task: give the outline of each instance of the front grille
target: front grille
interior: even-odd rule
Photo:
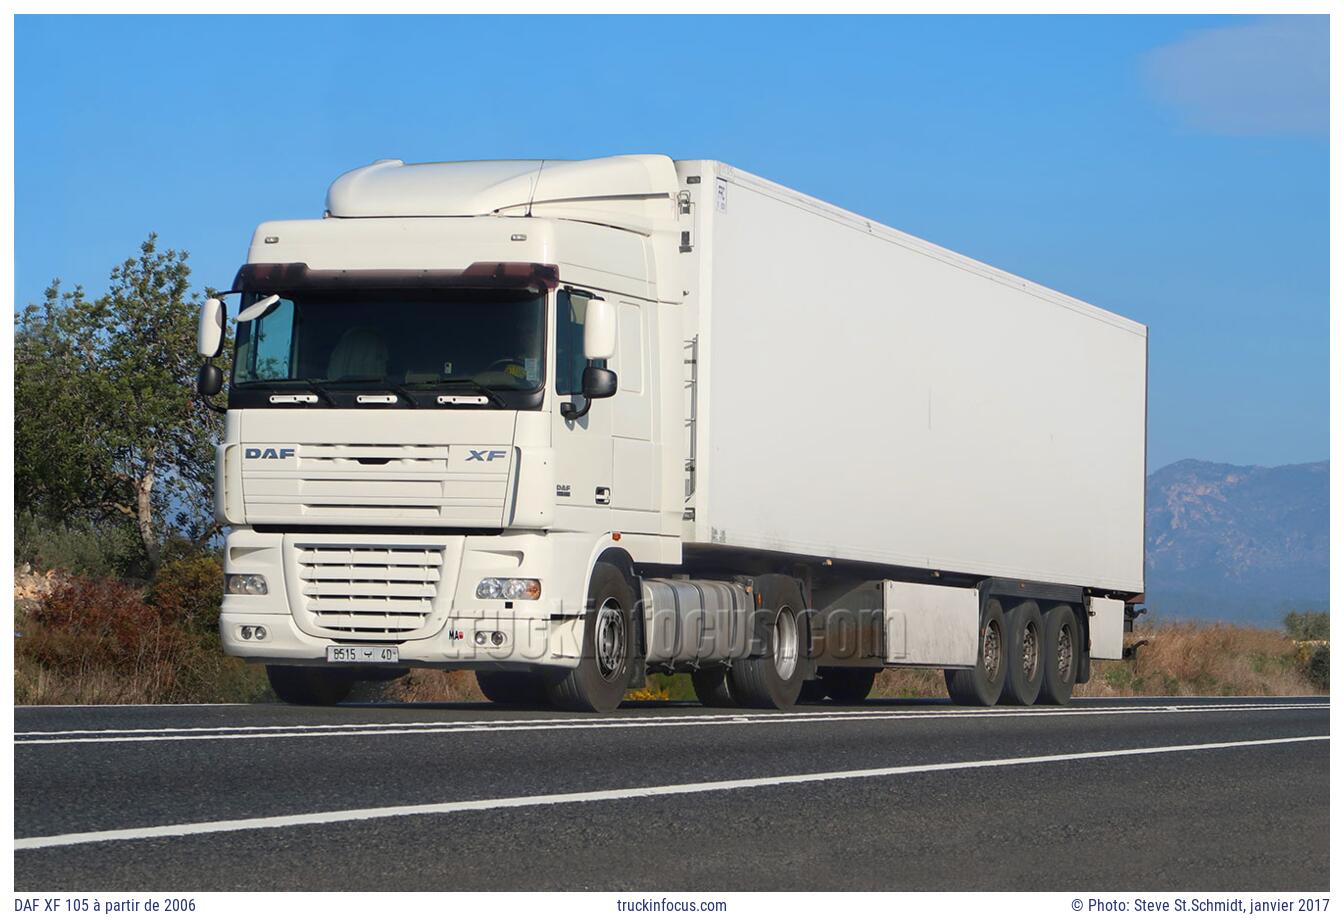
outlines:
[[[317,544],[296,546],[303,602],[314,626],[333,633],[372,638],[395,636],[423,628],[432,612],[442,574],[444,555],[443,546],[341,546]]]

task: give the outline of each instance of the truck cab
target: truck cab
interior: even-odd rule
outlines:
[[[232,289],[241,296],[223,439],[217,449],[216,515],[228,528],[221,635],[226,653],[268,664],[279,695],[301,702],[335,701],[354,675],[414,667],[474,667],[521,696],[536,695],[538,683],[509,675],[562,674],[602,647],[619,657],[595,668],[601,685],[572,693],[577,708],[608,707],[632,679],[634,565],[680,563],[684,471],[666,446],[681,445],[682,346],[676,254],[678,180],[667,157],[631,156],[584,162],[510,161],[410,165],[384,160],[342,175],[330,188],[323,219],[267,222],[258,227]],[[604,620],[608,634],[584,635],[593,571],[619,575],[627,588],[597,602],[624,602],[620,616]],[[203,353],[219,354],[224,310],[212,302],[202,313]]]

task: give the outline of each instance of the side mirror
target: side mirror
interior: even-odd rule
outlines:
[[[213,364],[207,362],[199,369],[196,386],[198,394],[203,397],[212,397],[221,391],[223,384],[223,375],[221,370]]]
[[[575,421],[584,417],[590,409],[593,400],[611,397],[616,394],[618,381],[617,374],[608,368],[590,365],[583,370],[581,383],[582,387],[582,399],[580,404],[565,401],[561,406],[561,414],[566,420]]]
[[[588,400],[607,398],[616,395],[618,381],[616,372],[606,368],[591,365],[583,369],[582,378],[582,393]]]
[[[615,354],[617,341],[616,316],[614,307],[608,300],[592,299],[586,305],[584,317],[584,356],[590,360],[607,360]]]
[[[223,302],[216,298],[209,298],[202,304],[198,324],[198,353],[204,358],[212,358],[218,355],[222,348],[225,325],[225,311]]]

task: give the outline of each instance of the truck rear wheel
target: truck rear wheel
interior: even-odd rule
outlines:
[[[625,695],[632,669],[633,632],[631,618],[635,600],[633,589],[619,569],[607,563],[597,563],[592,572],[583,627],[583,646],[578,667],[563,672],[559,679],[547,684],[546,695],[557,708],[574,711],[607,712],[616,709]]]
[[[1007,640],[1005,644],[1007,661],[1007,671],[1002,701],[1016,705],[1033,705],[1040,691],[1043,673],[1044,628],[1039,606],[1033,601],[1024,601],[1012,609],[1007,618]]]
[[[827,697],[834,702],[842,704],[856,704],[864,701],[870,694],[879,671],[874,669],[858,668],[821,668],[819,672],[821,688]]]
[[[278,698],[286,704],[312,706],[331,706],[342,702],[349,694],[355,681],[353,674],[344,668],[333,668],[268,665],[266,669],[269,683]]]
[[[476,678],[479,688],[486,699],[496,704],[514,706],[534,706],[546,702],[546,690],[544,681],[540,676],[528,673],[493,671],[476,671]]]
[[[1043,676],[1036,702],[1040,704],[1067,705],[1071,698],[1081,656],[1080,636],[1076,614],[1069,605],[1061,604],[1051,609],[1044,617]]]
[[[691,681],[697,698],[701,704],[708,707],[729,708],[736,706],[729,683],[727,667],[713,666],[699,669],[691,673]]]
[[[991,706],[998,702],[1005,682],[1005,619],[1001,603],[996,598],[990,598],[984,604],[981,614],[977,660],[973,669],[945,670],[945,681],[952,702],[962,705]]]
[[[758,609],[762,614],[757,623],[758,654],[736,662],[728,673],[733,699],[743,707],[786,709],[796,704],[803,684],[804,669],[803,665],[805,630],[803,626],[803,597],[797,581],[786,576],[770,575],[757,578],[754,587]]]

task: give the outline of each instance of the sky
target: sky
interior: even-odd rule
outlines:
[[[321,216],[328,183],[345,170],[379,159],[585,158],[626,152],[721,160],[1145,323],[1150,332],[1149,468],[1188,458],[1261,465],[1307,462],[1328,457],[1328,42],[1326,17],[301,17],[27,16],[15,17],[16,307],[38,300],[54,278],[101,293],[111,270],[154,231],[163,246],[189,250],[197,286],[227,287],[244,256],[253,229],[262,220]]]

